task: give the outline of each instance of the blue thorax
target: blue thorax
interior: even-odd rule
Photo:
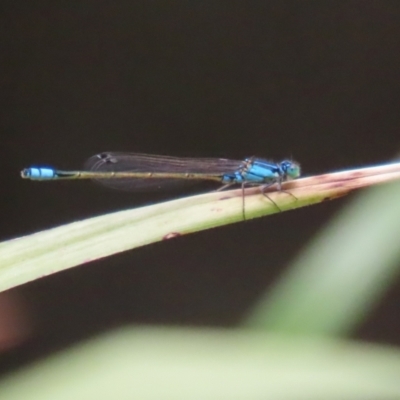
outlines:
[[[289,161],[282,161],[280,164],[272,163],[262,159],[252,158],[247,158],[240,167],[240,168],[232,173],[223,174],[222,183],[226,184],[233,183],[261,184],[266,183],[282,182],[288,178],[288,170],[294,164]]]

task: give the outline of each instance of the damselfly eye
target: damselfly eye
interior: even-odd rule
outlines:
[[[284,160],[286,161],[281,162],[281,167],[282,171],[286,174],[287,178],[292,179],[298,178],[300,175],[300,166],[296,162],[290,161]]]

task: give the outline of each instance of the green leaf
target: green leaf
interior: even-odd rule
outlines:
[[[361,322],[398,275],[400,267],[400,184],[396,182],[382,187],[377,187],[361,194],[316,237],[275,285],[266,293],[265,297],[251,314],[247,322],[248,326],[261,327],[267,330],[312,335],[336,335],[349,333]]]
[[[52,400],[83,399],[87,400],[132,399],[158,400],[163,399],[226,399],[323,400],[400,399],[400,351],[395,349],[342,341],[297,339],[289,337],[258,334],[250,331],[154,329],[137,329],[126,329],[77,346],[17,372],[11,377],[2,380],[0,387],[0,399],[5,400]]]
[[[209,193],[131,210],[118,212],[69,224],[0,244],[0,291],[8,289],[35,279],[104,257],[158,241],[172,238],[188,233],[236,222],[243,221],[243,210],[247,219],[259,217],[339,197],[361,187],[400,178],[400,163],[376,167],[353,170],[306,178],[284,183],[282,187],[283,191],[278,192],[272,188],[266,192],[268,197],[261,194],[259,188],[246,189],[244,199],[242,190]]]

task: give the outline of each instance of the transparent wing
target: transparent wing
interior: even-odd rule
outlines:
[[[97,182],[105,186],[120,190],[131,191],[137,191],[152,190],[167,187],[181,186],[187,184],[199,182],[207,180],[207,176],[221,176],[225,173],[235,172],[242,165],[243,161],[239,160],[234,160],[210,158],[183,158],[151,155],[136,153],[110,152],[105,152],[90,157],[85,164],[84,169],[90,171],[113,172],[123,171],[126,172],[150,172],[156,174],[157,172],[168,173],[199,173],[204,174],[204,179],[200,180],[194,180],[166,178],[158,178],[154,177],[145,179],[141,178],[117,179],[96,179]]]

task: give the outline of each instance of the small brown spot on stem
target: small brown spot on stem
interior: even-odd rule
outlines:
[[[181,236],[181,233],[177,232],[171,232],[169,233],[165,235],[164,234],[163,240],[171,239],[177,237]]]

